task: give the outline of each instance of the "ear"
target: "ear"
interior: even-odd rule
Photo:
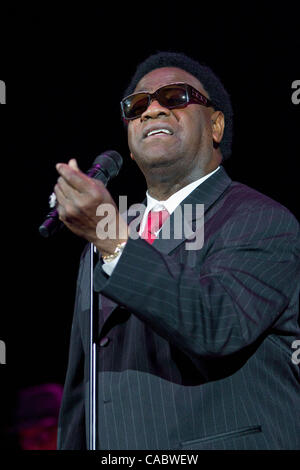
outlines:
[[[132,152],[130,152],[130,158],[133,160],[135,160],[134,156]]]
[[[221,142],[223,135],[225,126],[225,122],[224,115],[221,111],[216,111],[211,115],[212,127],[212,134],[214,142],[219,144]]]

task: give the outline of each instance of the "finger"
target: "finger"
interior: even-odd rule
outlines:
[[[58,212],[59,218],[62,221],[64,221],[66,216],[66,211],[65,206],[66,208],[67,201],[64,195],[57,185],[54,187],[54,191],[56,195],[57,201],[57,203],[56,208]]]
[[[76,159],[70,159],[68,163],[68,164],[73,170],[80,171],[77,163]]]
[[[65,207],[68,203],[68,201],[65,195],[61,189],[60,188],[58,184],[56,184],[54,188],[55,196],[56,194],[57,201],[60,206]]]
[[[64,194],[65,198],[74,200],[77,196],[77,199],[80,193],[78,191],[68,184],[68,182],[61,176],[60,176],[57,181],[57,184],[62,193]]]
[[[68,165],[69,164],[60,163],[56,165],[56,168],[58,172],[65,180],[70,186],[80,192],[87,192],[89,188],[90,184],[90,178],[79,170],[75,170]]]
[[[59,219],[63,221],[64,223],[68,222],[69,223],[74,223],[75,220],[77,220],[79,212],[77,207],[72,204],[69,199],[66,198],[58,186],[57,184],[54,189],[56,194],[58,203],[57,208],[57,210],[59,214]]]

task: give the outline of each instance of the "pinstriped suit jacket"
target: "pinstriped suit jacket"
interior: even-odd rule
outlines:
[[[300,241],[299,223],[288,210],[273,200],[242,184],[232,181],[222,167],[189,195],[181,204],[204,204],[204,246],[196,251],[187,251],[184,238],[166,240],[158,239],[151,245],[141,239],[129,240],[112,275],[108,277],[103,271],[99,262],[94,271],[95,288],[100,298],[97,359],[97,414],[98,420],[97,449],[123,449],[300,449],[300,381],[299,366],[292,361],[292,342],[300,336],[299,315]],[[89,328],[89,257],[86,249],[81,259],[70,345],[69,361],[59,422],[58,449],[83,449],[87,448]]]

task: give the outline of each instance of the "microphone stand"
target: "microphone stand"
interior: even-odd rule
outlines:
[[[98,313],[98,294],[95,293],[94,288],[93,276],[96,254],[96,248],[92,242],[90,245],[90,324],[89,365],[89,450],[96,450],[96,433],[97,429],[96,422],[96,382],[97,378],[96,359],[96,337]]]

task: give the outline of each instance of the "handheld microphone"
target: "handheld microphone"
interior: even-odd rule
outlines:
[[[86,173],[88,177],[94,178],[103,182],[106,187],[109,181],[117,175],[123,164],[123,160],[121,156],[118,152],[111,150],[107,150],[96,157],[91,168]],[[55,208],[49,212],[44,222],[39,228],[39,232],[43,237],[47,238],[60,230],[64,225],[59,219],[59,215],[57,209]]]

